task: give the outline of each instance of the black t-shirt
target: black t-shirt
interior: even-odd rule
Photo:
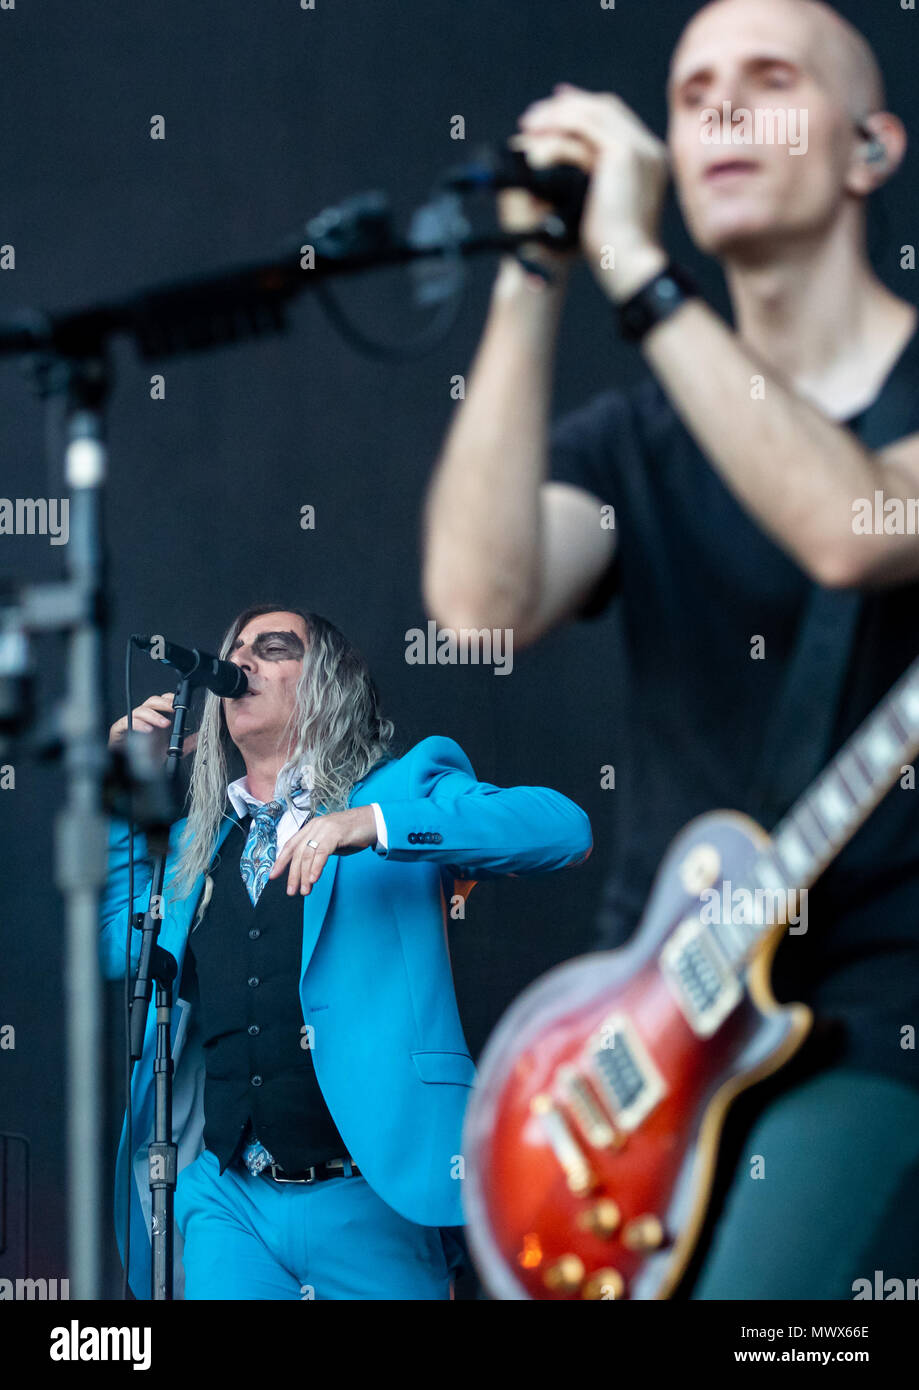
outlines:
[[[637,925],[657,868],[672,838],[694,816],[720,808],[755,813],[750,794],[767,725],[786,679],[813,582],[742,507],[706,460],[655,378],[630,391],[605,393],[561,420],[552,435],[551,478],[579,486],[615,509],[616,555],[581,614],[589,619],[618,603],[626,718],[617,732],[611,863],[601,918],[601,945],[619,945]],[[845,1061],[919,1084],[917,1053],[900,1045],[906,1025],[919,1026],[919,790],[897,785],[809,893],[807,933],[784,938],[775,957],[773,983],[779,1000],[804,999],[823,1019],[839,1020]],[[835,752],[919,654],[919,582],[865,594],[830,750]],[[872,411],[872,428],[890,423],[890,436],[871,441],[874,448],[919,430],[919,333],[896,362]],[[764,638],[766,659],[751,660],[751,641]],[[858,434],[865,415],[849,423]]]

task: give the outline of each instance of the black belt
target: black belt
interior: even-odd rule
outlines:
[[[319,1182],[338,1177],[362,1176],[359,1169],[351,1160],[338,1158],[294,1172],[288,1172],[275,1163],[267,1165],[258,1175],[270,1181],[286,1183],[306,1183]]]
[[[243,1146],[238,1156],[238,1164],[254,1176],[261,1176],[276,1182],[312,1183],[342,1176],[348,1177],[361,1175],[357,1166],[349,1156],[330,1159],[322,1163],[299,1170],[286,1171],[276,1161],[274,1156],[256,1136],[250,1119],[245,1128]]]

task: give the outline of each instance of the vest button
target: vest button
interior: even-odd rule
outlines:
[[[257,1074],[251,1077],[251,1084],[256,1087],[261,1086],[262,1082],[262,1077]]]
[[[258,977],[254,976],[248,978],[248,985],[253,988],[258,987],[260,982]]]
[[[254,940],[260,938],[260,929],[254,927],[249,930],[248,934],[250,939]]]
[[[260,1026],[256,1024],[251,1024],[253,1025],[249,1025],[248,1030],[249,1035],[254,1036],[258,1035],[260,1032]]]

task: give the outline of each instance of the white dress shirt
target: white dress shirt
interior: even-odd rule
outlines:
[[[310,812],[312,779],[311,770],[307,766],[301,775],[302,787],[289,800],[277,826],[277,849],[279,853],[290,838],[295,835],[307,820]],[[248,777],[244,776],[228,785],[227,795],[234,809],[241,818],[253,814],[265,804],[254,796],[249,789]],[[379,803],[372,803],[377,835],[376,845],[370,848],[388,849],[387,830]],[[277,785],[274,796],[280,799]]]

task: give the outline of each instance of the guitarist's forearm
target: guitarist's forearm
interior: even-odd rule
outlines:
[[[873,498],[876,489],[905,501],[919,492],[915,479],[894,460],[866,449],[849,429],[832,421],[788,387],[772,369],[763,366],[709,305],[693,299],[648,334],[644,344],[646,358],[702,451],[746,510],[813,579],[829,586],[893,581],[919,574],[919,539],[914,535],[857,535],[853,522],[858,499]]]

